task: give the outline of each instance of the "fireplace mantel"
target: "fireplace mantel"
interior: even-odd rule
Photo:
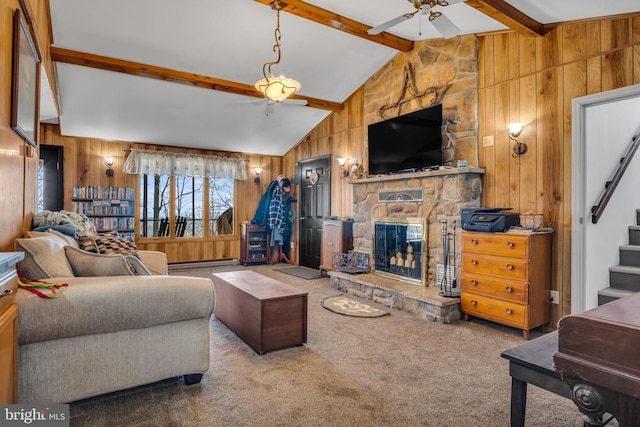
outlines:
[[[405,181],[411,179],[417,179],[435,177],[439,177],[451,175],[472,174],[484,174],[485,170],[481,168],[471,167],[453,167],[451,168],[446,168],[437,170],[392,174],[371,176],[364,178],[353,179],[350,181],[353,185],[391,181]]]

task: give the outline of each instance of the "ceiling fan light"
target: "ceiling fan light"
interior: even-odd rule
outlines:
[[[255,85],[256,89],[262,93],[269,100],[275,102],[281,102],[293,95],[301,88],[300,83],[293,79],[285,77],[270,77],[259,80]]]

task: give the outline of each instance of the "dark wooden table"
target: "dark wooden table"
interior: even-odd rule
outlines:
[[[525,420],[527,389],[527,385],[531,384],[562,396],[571,399],[571,391],[567,383],[563,381],[559,372],[555,371],[553,365],[553,354],[558,350],[558,332],[554,331],[504,352],[500,355],[509,361],[509,373],[512,378],[511,397],[511,427],[524,427]]]
[[[212,274],[216,295],[215,317],[219,319],[259,354],[274,350],[297,345],[303,345],[307,340],[307,315],[308,293],[301,289],[257,273],[252,270],[217,273]]]

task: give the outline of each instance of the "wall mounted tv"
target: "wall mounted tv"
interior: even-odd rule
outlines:
[[[443,163],[442,136],[442,105],[439,104],[428,108],[369,125],[368,130],[368,176],[385,174],[420,171],[440,167]]]

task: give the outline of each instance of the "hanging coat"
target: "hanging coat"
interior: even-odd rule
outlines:
[[[263,226],[267,226],[269,218],[269,211],[271,200],[272,195],[274,190],[278,184],[278,182],[274,180],[269,185],[266,191],[261,198],[258,206],[256,210],[255,215],[251,222],[251,223]]]

